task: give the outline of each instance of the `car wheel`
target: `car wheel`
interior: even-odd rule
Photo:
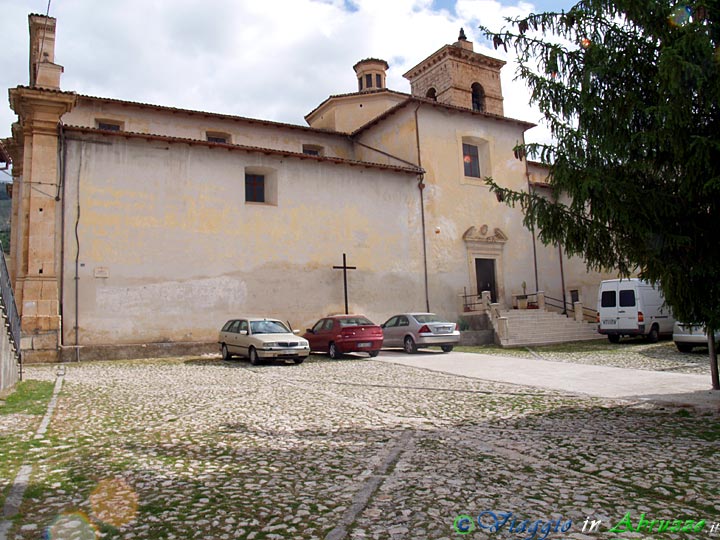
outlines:
[[[411,336],[406,336],[404,340],[404,348],[405,352],[409,354],[413,354],[417,352],[417,348],[416,344]]]
[[[452,351],[454,347],[453,345],[442,345],[441,348],[442,351],[447,353]]]
[[[249,359],[251,364],[253,365],[257,365],[260,363],[260,359],[255,348],[252,346],[249,350]]]
[[[373,358],[377,357],[379,355],[379,351],[370,351],[369,354],[370,357]]]
[[[688,343],[684,343],[676,342],[676,346],[679,352],[686,353],[688,353],[692,351],[693,345]]]
[[[337,349],[335,344],[336,343],[332,342],[329,344],[328,353],[330,358],[333,359],[338,359],[341,355]]]
[[[616,334],[609,334],[608,336],[608,340],[612,343],[616,344],[619,343],[620,339],[620,336]]]
[[[647,341],[650,343],[655,343],[659,340],[658,328],[657,326],[653,326],[647,336]]]
[[[221,348],[221,352],[222,358],[223,360],[227,361],[231,359],[233,355],[228,351],[226,344],[222,344]]]
[[[303,356],[302,358],[298,358],[294,359],[294,363],[297,365],[302,364],[304,362],[305,358]]]

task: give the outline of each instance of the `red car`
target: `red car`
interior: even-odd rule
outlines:
[[[307,330],[303,337],[309,341],[311,352],[327,352],[331,358],[335,359],[348,352],[366,352],[372,357],[376,357],[379,353],[383,343],[383,332],[381,328],[362,315],[336,315],[321,319],[312,328]]]

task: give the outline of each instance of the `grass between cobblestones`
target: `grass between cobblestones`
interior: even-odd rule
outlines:
[[[84,540],[88,538],[172,539],[176,538],[321,539],[347,518],[347,539],[436,539],[457,537],[451,525],[458,514],[478,515],[482,510],[510,511],[525,519],[544,519],[562,516],[575,524],[567,537],[581,539],[579,528],[586,517],[616,523],[626,512],[658,519],[715,519],[720,509],[717,494],[719,415],[582,397],[464,378],[352,357],[337,361],[314,357],[299,366],[271,365],[252,367],[242,361],[186,359],[70,364],[46,441],[28,450],[33,472],[20,513],[8,538],[29,539],[41,537]],[[348,514],[359,491],[377,476],[382,480],[358,513]],[[33,366],[26,373],[52,389],[53,367]],[[387,451],[403,440],[400,453],[388,462]],[[682,535],[665,534],[662,539],[681,539]]]
[[[19,382],[6,398],[4,402],[0,402],[0,509],[3,506],[12,482],[24,460],[30,451],[38,446],[37,442],[33,440],[33,436],[44,415],[53,391],[53,382],[28,380]]]

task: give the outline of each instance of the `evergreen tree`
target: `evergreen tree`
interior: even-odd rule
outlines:
[[[703,324],[708,328],[713,388],[720,389],[713,331],[720,328],[720,46],[720,4],[715,0],[678,2],[655,0],[584,0],[566,12],[537,14],[508,20],[508,27],[497,33],[482,27],[497,48],[514,49],[518,58],[518,76],[529,84],[532,102],[538,105],[553,136],[555,143],[518,145],[515,150],[520,157],[528,156],[549,165],[554,199],[506,189],[489,177],[487,181],[500,200],[523,207],[526,225],[535,229],[543,242],[563,245],[567,253],[583,256],[591,269],[618,269],[622,275],[638,272],[641,277],[660,285],[677,320]],[[562,193],[572,202],[565,204],[555,202]]]

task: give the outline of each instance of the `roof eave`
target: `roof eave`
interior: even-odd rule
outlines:
[[[408,97],[411,95],[405,93],[385,88],[381,89],[378,89],[367,91],[331,95],[322,102],[314,109],[304,116],[304,119],[309,123],[311,118],[317,114],[327,104],[334,100],[363,96],[367,96],[381,94],[387,94]]]
[[[141,102],[136,102],[104,97],[84,95],[80,94],[77,98],[132,107],[144,108],[168,112],[176,114],[185,114],[191,116],[200,116],[253,124],[259,124],[274,127],[293,129],[325,135],[345,137],[345,134],[333,130],[280,122],[254,118],[195,110],[171,107]]]
[[[504,122],[512,123],[522,127],[524,132],[536,126],[536,124],[503,116],[493,114],[469,109],[446,104],[425,98],[421,98],[416,96],[409,96],[406,100],[400,103],[371,120],[350,134],[354,137],[390,116],[406,105],[411,102],[417,102],[421,104],[427,104],[431,106],[473,115]]]
[[[211,142],[203,140],[168,136],[164,135],[119,131],[104,130],[82,126],[63,125],[65,131],[108,136],[112,136],[133,139],[157,140],[171,143],[186,144],[211,148],[222,148],[231,151],[244,151],[250,153],[262,153],[268,155],[277,155],[283,157],[345,165],[355,167],[360,167],[394,171],[400,173],[416,175],[421,173],[422,169],[415,167],[407,167],[339,158],[327,156],[317,156],[290,151],[269,148]]]

